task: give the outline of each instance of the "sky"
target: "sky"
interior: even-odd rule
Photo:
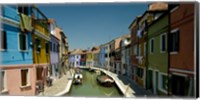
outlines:
[[[102,44],[104,44],[116,38],[117,37],[130,33],[130,32],[128,28],[129,26],[132,22],[138,15],[142,15],[148,7],[148,3],[139,3],[134,2],[130,3],[100,3],[102,4],[95,3],[73,4],[67,3],[63,4],[41,4],[37,5],[40,10],[49,18],[53,18],[55,20],[58,27],[62,28],[62,29],[67,37],[68,37],[69,49],[70,50],[81,48],[82,49],[87,49],[90,47],[94,46],[98,46]]]

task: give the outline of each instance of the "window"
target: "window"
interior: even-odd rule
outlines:
[[[166,50],[166,34],[164,34],[166,33],[162,34],[160,38],[161,38],[160,41],[160,48],[161,52],[167,51]]]
[[[57,52],[59,52],[59,45],[57,45]]]
[[[27,49],[27,37],[26,33],[19,33],[19,49],[22,51],[26,51]]]
[[[0,75],[1,73],[0,78],[0,93],[5,90],[7,89],[6,86],[6,82],[5,71],[1,70],[3,71],[0,71]]]
[[[43,68],[37,68],[36,73],[37,73],[36,77],[37,75],[37,80],[42,80],[42,76]]]
[[[26,6],[18,6],[18,12],[28,15],[29,11],[28,12],[28,7]]]
[[[141,56],[141,45],[139,45],[139,56]]]
[[[151,39],[150,42],[150,53],[153,53],[154,51],[154,39]]]
[[[137,55],[137,45],[134,45],[134,55]]]
[[[0,44],[0,49],[4,50],[7,49],[7,36],[6,31],[1,31],[0,40],[1,41]]]
[[[56,44],[54,44],[54,52],[56,52]]]
[[[137,76],[141,78],[143,78],[143,69],[141,68],[137,68]]]
[[[172,52],[178,52],[179,50],[179,30],[177,29],[172,31],[171,30],[170,38],[170,42],[169,40],[170,44],[170,49],[169,47],[171,53]]]
[[[29,77],[28,76],[28,69],[22,69],[21,72],[21,86],[25,86],[29,84],[28,81]]]
[[[49,43],[47,43],[45,44],[46,50],[46,54],[49,54]]]
[[[106,59],[107,58],[107,54],[105,54]]]
[[[168,85],[168,79],[166,74],[164,73],[160,73],[159,76],[159,90],[165,93],[167,93]]]
[[[50,51],[52,51],[52,42],[50,42]]]
[[[41,49],[40,39],[39,41],[39,39],[35,39],[36,47],[36,52],[39,53],[40,53]]]

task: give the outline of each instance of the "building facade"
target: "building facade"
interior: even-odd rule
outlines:
[[[0,53],[2,58],[3,58],[0,64],[0,74],[1,78],[0,83],[1,81],[0,93],[2,94],[15,95],[34,95],[35,93],[35,75],[34,73],[35,67],[33,64],[33,59],[32,50],[33,52],[32,43],[32,37],[31,33],[32,29],[31,24],[31,15],[30,17],[31,6],[27,5],[28,6],[22,6],[12,5],[14,6],[8,5],[2,5],[1,12],[2,10],[1,17],[1,34],[0,38],[1,42],[0,47]],[[23,22],[24,19],[28,19],[30,21],[23,23]],[[26,27],[23,26],[26,25]]]
[[[128,34],[123,36],[122,37],[122,41],[121,39],[120,45],[121,59],[121,67],[120,65],[121,69],[120,67],[121,71],[121,75],[129,76],[128,75],[128,73],[129,63],[126,62],[131,62],[127,60],[131,60],[128,58],[130,58],[130,54],[127,52],[131,50],[129,50],[130,46],[130,34]]]
[[[148,28],[148,44],[147,42],[148,50],[148,79],[148,83],[150,86],[150,88],[154,94],[163,95],[167,95],[168,93],[168,55],[168,49],[167,45],[168,45],[167,41],[168,35],[168,27],[169,23],[168,14],[167,12],[163,12],[163,14],[157,19],[150,24]],[[162,58],[163,59],[158,59],[158,58]]]
[[[100,56],[99,54],[100,60],[100,66],[101,68],[105,68],[105,45],[103,44],[101,45],[100,46]]]
[[[59,41],[52,33],[50,37],[51,38],[50,41],[50,69],[49,67],[50,72],[50,76],[51,76],[55,79],[57,79],[59,76],[58,68],[59,64]]]
[[[170,21],[169,48],[169,60],[170,58],[169,64],[170,84],[170,95],[179,96],[190,96],[188,97],[194,96],[195,91],[194,88],[194,74],[195,76],[194,67],[195,67],[194,60],[194,39],[194,14],[195,4],[193,3],[186,3],[184,4],[178,4],[174,6],[173,7],[170,11]]]

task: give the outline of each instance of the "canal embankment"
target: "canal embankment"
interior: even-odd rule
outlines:
[[[125,97],[135,97],[134,93],[135,95],[135,91],[133,89],[132,91],[132,87],[131,89],[129,85],[125,85],[117,76],[118,75],[104,69],[94,67],[90,67],[90,68],[99,70],[113,78],[113,79],[118,87]]]
[[[54,82],[53,82],[52,86],[48,87],[45,87],[45,88],[44,92],[42,92],[38,95],[41,96],[61,96],[69,92],[72,84],[73,79],[74,71],[72,68],[71,70],[67,71],[66,75],[65,75],[61,78],[57,80]]]

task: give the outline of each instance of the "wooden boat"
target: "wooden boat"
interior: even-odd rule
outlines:
[[[97,75],[97,80],[100,84],[100,85],[108,87],[111,87],[113,85],[114,81],[112,78],[106,75],[99,75],[98,77]]]

